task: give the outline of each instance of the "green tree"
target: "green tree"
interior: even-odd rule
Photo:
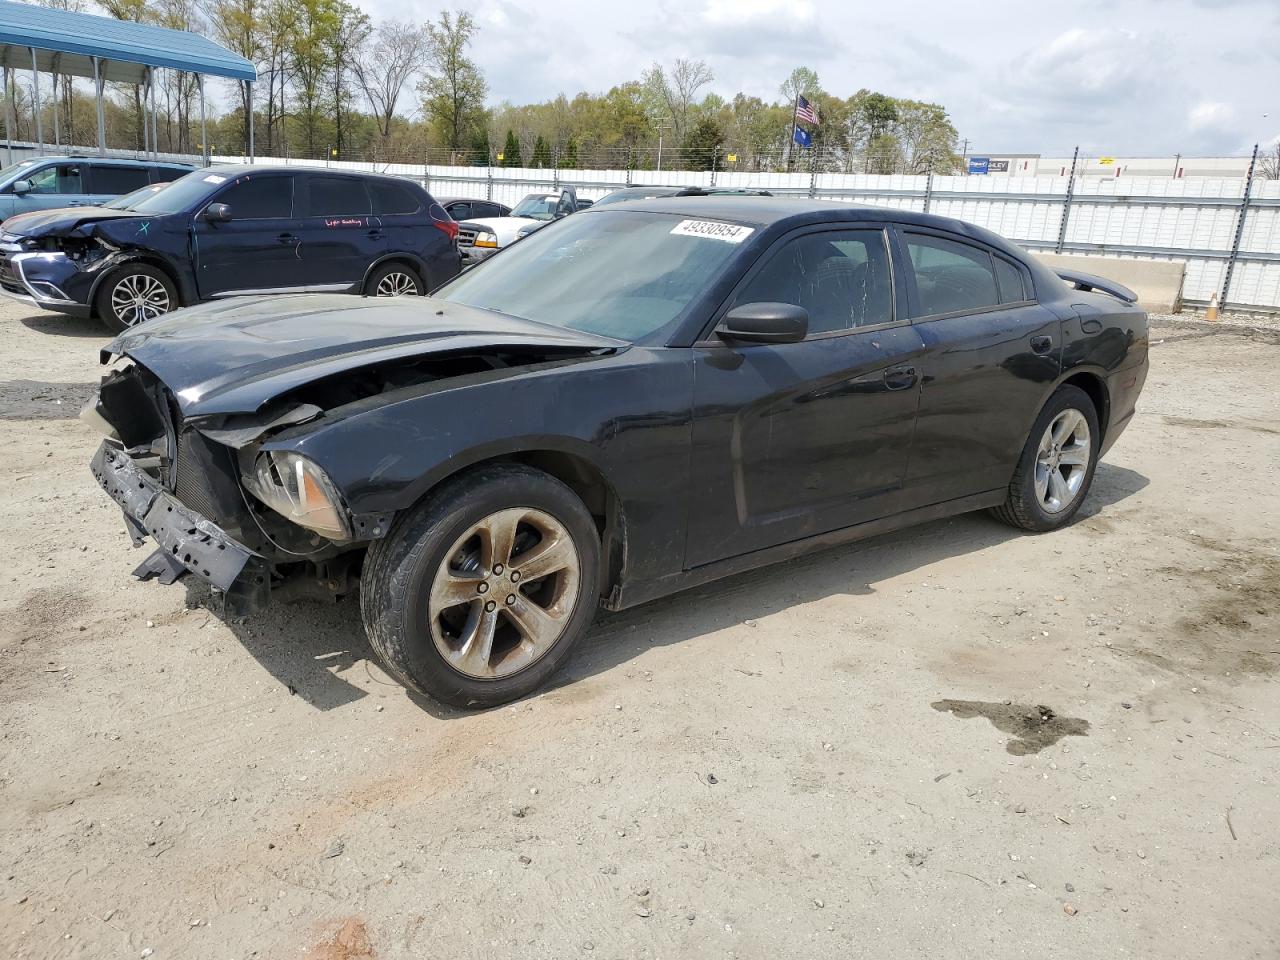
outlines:
[[[958,135],[944,108],[939,105],[911,100],[897,100],[896,105],[897,119],[893,129],[902,157],[903,172],[908,174],[953,173],[959,162],[956,152]]]
[[[338,24],[328,37],[330,103],[334,121],[334,144],[340,156],[345,156],[347,123],[352,95],[352,83],[356,73],[354,66],[372,31],[370,20],[364,12],[343,0],[335,0],[335,12],[338,18]]]
[[[656,119],[670,121],[676,141],[682,141],[690,129],[690,112],[699,91],[712,82],[714,76],[708,65],[702,60],[677,59],[669,69],[655,62],[642,77],[643,94],[648,113]]]
[[[793,104],[798,96],[802,95],[809,98],[821,92],[821,86],[817,73],[811,69],[806,67],[796,67],[791,73],[786,81],[781,85],[779,89],[785,101]]]
[[[689,167],[695,170],[709,170],[714,169],[718,149],[723,140],[723,133],[717,121],[710,117],[703,117],[692,126],[682,144],[682,148]]]
[[[577,139],[571,134],[566,141],[562,157],[560,158],[559,167],[567,169],[575,169],[579,167],[578,146]]]
[[[328,131],[326,127],[328,116],[325,87],[332,63],[333,40],[341,27],[341,0],[292,0],[292,6],[296,13],[295,27],[291,36],[290,53],[293,70],[297,105],[296,114],[302,126],[306,155],[315,158]]]
[[[503,150],[503,158],[500,164],[504,167],[522,167],[523,163],[519,141],[512,130],[508,129]]]
[[[531,166],[535,168],[547,168],[551,166],[552,162],[550,147],[544,138],[540,135],[538,135],[535,142],[532,154]]]
[[[467,55],[467,49],[478,30],[470,13],[443,11],[438,22],[427,24],[427,76],[419,88],[424,98],[424,111],[444,144],[452,150],[458,150],[468,140],[477,126],[483,124],[485,116],[484,102],[487,87],[479,67]]]

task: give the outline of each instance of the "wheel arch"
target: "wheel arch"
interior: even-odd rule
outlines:
[[[1054,390],[1063,385],[1071,385],[1083,390],[1093,401],[1098,418],[1099,428],[1102,435],[1099,439],[1100,444],[1105,440],[1110,418],[1110,395],[1104,378],[1100,372],[1085,368],[1078,368],[1067,372],[1055,386]]]
[[[383,255],[373,261],[365,271],[359,285],[360,293],[364,292],[370,279],[377,270],[391,263],[402,263],[412,268],[423,282],[425,288],[428,284],[428,280],[425,262],[415,254],[405,251],[395,251]]]
[[[177,291],[180,307],[189,306],[199,301],[186,282],[181,278],[177,270],[163,258],[153,254],[137,252],[122,258],[100,273],[90,288],[89,297],[89,305],[92,312],[96,315],[97,298],[103,284],[122,269],[131,265],[140,264],[152,267],[164,273]]]
[[[418,489],[413,503],[405,509],[412,509],[444,483],[476,468],[497,463],[517,463],[544,472],[565,484],[580,498],[594,520],[601,544],[601,596],[610,602],[619,593],[626,562],[627,527],[624,506],[616,488],[594,457],[570,444],[546,442],[495,450],[485,449],[463,458],[451,458],[447,470],[431,476],[428,483]]]

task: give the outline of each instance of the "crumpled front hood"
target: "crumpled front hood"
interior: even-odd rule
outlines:
[[[127,211],[80,207],[69,207],[23,213],[6,219],[1,228],[4,233],[26,238],[40,238],[51,235],[66,235],[80,226],[104,221],[139,218],[138,214]]]
[[[447,354],[522,347],[578,350],[584,353],[622,348],[625,344],[610,338],[559,328],[431,298],[366,298],[337,294],[227,299],[177,311],[127,331],[103,348],[103,359],[124,354],[151,370],[174,394],[184,416],[255,412],[270,400],[296,388],[332,375],[389,362]]]

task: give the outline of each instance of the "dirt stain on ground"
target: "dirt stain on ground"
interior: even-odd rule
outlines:
[[[1254,423],[1244,420],[1229,421],[1219,420],[1207,420],[1168,415],[1164,415],[1163,419],[1167,424],[1195,429],[1238,429],[1273,435],[1280,435],[1280,429]]]
[[[371,960],[376,956],[364,920],[358,917],[350,917],[343,922],[336,932],[317,943],[309,955],[317,960]]]
[[[941,712],[949,712],[962,719],[985,717],[999,730],[1013,736],[1005,745],[1009,753],[1018,756],[1034,754],[1068,736],[1087,736],[1090,725],[1087,720],[1059,716],[1047,706],[946,699],[932,702],[932,708]]]

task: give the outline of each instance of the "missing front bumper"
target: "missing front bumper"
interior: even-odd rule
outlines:
[[[266,607],[270,598],[270,565],[266,559],[234,539],[215,524],[184,506],[137,466],[132,459],[108,442],[102,443],[92,461],[92,471],[99,484],[121,508],[134,545],[139,547],[149,535],[159,546],[133,573],[142,581],[155,577],[167,585],[191,572],[220,592],[224,616],[241,617]]]

